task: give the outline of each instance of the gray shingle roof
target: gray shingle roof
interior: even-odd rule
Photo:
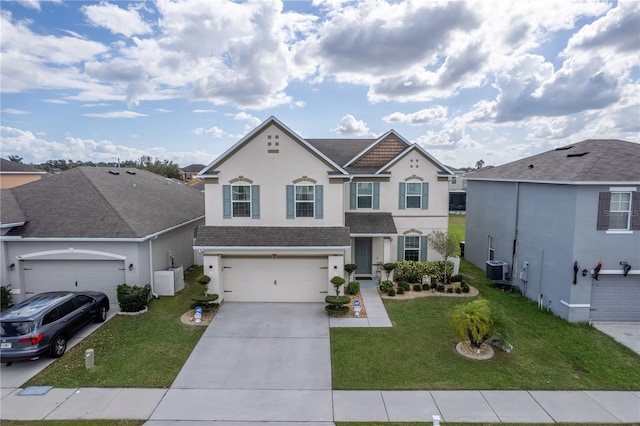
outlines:
[[[141,238],[204,216],[204,194],[185,184],[142,170],[131,168],[78,167],[48,178],[10,189],[27,220],[26,226],[12,230],[8,235],[18,235],[23,237],[56,238]],[[117,176],[109,171],[118,171]]]
[[[377,140],[375,139],[304,139],[309,143],[340,166],[343,166],[359,153]]]
[[[468,180],[480,179],[493,180],[539,181],[562,182],[640,182],[640,144],[618,140],[587,140],[569,145],[499,166],[483,169],[466,175]]]
[[[397,234],[397,230],[391,213],[381,212],[368,212],[366,213],[345,213],[345,224],[350,230],[351,234]]]
[[[10,189],[2,189],[0,192],[0,224],[4,225],[9,224],[13,224],[25,222],[27,218],[18,203]]]
[[[192,172],[196,173],[199,172],[206,167],[205,165],[201,164],[191,164],[181,169],[184,172]]]
[[[195,246],[200,247],[345,247],[350,245],[349,229],[344,227],[275,227],[253,226],[199,226]]]
[[[7,172],[22,173],[42,174],[46,174],[46,171],[36,169],[27,165],[11,161],[6,159],[0,158],[0,172],[7,173]]]

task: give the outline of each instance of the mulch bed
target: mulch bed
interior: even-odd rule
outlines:
[[[210,324],[218,310],[219,307],[215,307],[209,311],[204,312],[203,311],[200,324],[195,322],[195,310],[188,311],[181,316],[181,321],[183,324],[199,326],[206,326]]]
[[[349,307],[349,311],[342,313],[329,313],[329,317],[341,318],[367,318],[366,309],[364,305],[363,300],[360,294],[355,295],[347,295],[351,300],[347,306]],[[357,299],[360,303],[360,316],[356,317],[354,310],[354,303]]]
[[[455,288],[455,287],[460,285],[457,282],[448,286],[453,286],[454,292],[452,293],[442,292],[438,292],[431,289],[427,290],[417,291],[412,291],[414,290],[407,291],[403,294],[397,294],[397,292],[395,296],[390,296],[386,293],[381,291],[380,288],[377,289],[378,293],[382,299],[412,299],[426,297],[474,297],[480,294],[479,293],[478,289],[472,286],[469,286],[470,291],[467,293],[455,293]],[[413,285],[410,286],[413,288]]]

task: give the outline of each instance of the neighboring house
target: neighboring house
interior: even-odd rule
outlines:
[[[2,285],[11,285],[15,302],[39,292],[54,290],[98,290],[107,293],[112,303],[117,303],[116,286],[122,283],[143,286],[150,283],[154,292],[166,294],[155,286],[156,271],[166,271],[170,268],[187,268],[195,263],[192,249],[196,227],[204,223],[204,194],[188,185],[142,170],[126,168],[78,167],[30,184],[0,191],[2,207],[0,228],[1,236],[0,276]],[[171,279],[161,274],[164,280]]]
[[[35,169],[29,166],[0,158],[0,189],[11,188],[35,181],[39,180],[47,173],[44,171]]]
[[[524,294],[555,314],[572,322],[584,322],[592,320],[640,321],[640,144],[616,140],[586,140],[467,176],[467,200],[465,257],[478,266],[493,273],[500,267],[498,262],[487,265],[486,261],[505,261],[508,265],[506,281],[520,288]],[[596,279],[596,268],[601,260],[602,266]]]
[[[466,208],[466,175],[470,169],[464,168],[458,169],[448,168],[454,173],[449,179],[449,210],[452,212],[463,212]]]
[[[206,167],[198,176],[205,180],[206,226],[199,228],[194,248],[203,254],[205,272],[212,277],[211,289],[228,301],[322,301],[333,288],[329,281],[334,275],[344,276],[344,263],[356,263],[358,277],[375,277],[378,264],[400,260],[436,260],[439,256],[428,248],[426,236],[434,230],[448,230],[448,178],[452,173],[418,145],[409,143],[392,130],[377,139],[304,139],[272,116]]]
[[[191,164],[181,169],[182,175],[182,180],[186,182],[189,182],[193,180],[199,172],[205,168],[205,165],[201,164]]]

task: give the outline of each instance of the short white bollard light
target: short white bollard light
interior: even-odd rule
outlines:
[[[440,426],[441,417],[438,415],[432,415],[433,425],[434,426]]]
[[[195,322],[197,323],[201,323],[202,319],[202,307],[198,306],[195,309]]]
[[[94,349],[87,349],[85,352],[85,363],[86,369],[90,369],[94,368],[95,364],[94,353]]]
[[[357,300],[355,300],[354,303],[354,312],[356,317],[359,317],[361,312],[360,302]]]

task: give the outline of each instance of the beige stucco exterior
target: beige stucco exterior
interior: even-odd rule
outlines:
[[[36,181],[41,179],[43,173],[0,173],[0,189],[7,189],[23,185],[32,182]]]

